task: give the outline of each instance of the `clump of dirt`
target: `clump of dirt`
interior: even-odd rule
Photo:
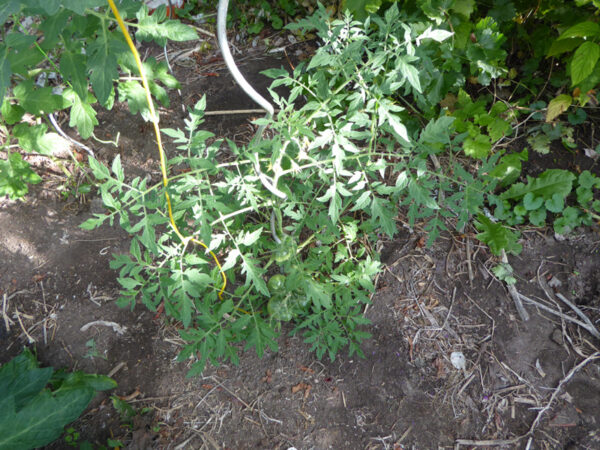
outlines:
[[[364,344],[365,359],[340,355],[334,360],[317,360],[299,336],[289,336],[290,328],[283,328],[277,353],[268,352],[262,360],[252,353],[243,354],[239,366],[210,367],[199,377],[186,380],[187,364],[174,362],[181,344],[176,326],[144,308],[118,309],[118,275],[107,266],[113,253],[128,252],[130,238],[115,225],[86,232],[78,227],[96,209],[93,199],[62,200],[46,196],[38,189],[22,203],[0,201],[0,298],[2,302],[1,364],[7,361],[25,345],[35,348],[42,364],[111,375],[119,384],[113,392],[99,394],[87,412],[73,425],[83,439],[104,446],[108,439],[119,439],[129,448],[369,448],[435,448],[486,445],[523,446],[530,440],[540,448],[600,448],[600,368],[597,339],[568,319],[578,317],[556,294],[566,296],[591,322],[598,323],[600,308],[598,280],[600,237],[592,231],[580,231],[562,242],[538,232],[525,233],[523,254],[509,259],[518,279],[517,290],[538,304],[525,303],[532,319],[520,322],[505,287],[490,272],[497,261],[470,235],[445,235],[430,250],[423,247],[425,231],[402,229],[394,241],[383,243],[382,258],[386,268],[377,279],[377,291],[365,313],[372,323],[367,329],[373,337]],[[104,137],[120,135],[119,148],[104,146],[96,148],[98,156],[108,162],[120,153],[129,176],[159,176],[154,146],[146,124],[117,105],[115,111],[99,114]],[[228,76],[222,63],[207,56],[211,66],[181,67],[175,63],[178,79],[189,80],[182,88],[183,100],[188,107],[207,94],[207,111],[254,108]],[[207,116],[205,127],[218,135],[243,140],[254,133],[248,115]],[[287,60],[263,57],[247,59],[241,69],[263,93],[270,80],[254,74],[267,67],[287,66]],[[113,406],[108,395],[120,396],[139,412],[134,418],[123,418]],[[182,127],[176,94],[171,108],[162,112],[162,126]],[[464,355],[465,366],[455,366],[457,355]],[[60,440],[47,448],[65,448]]]

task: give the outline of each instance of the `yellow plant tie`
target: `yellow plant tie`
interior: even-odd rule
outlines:
[[[113,0],[107,0],[112,11],[126,40],[130,50],[134,57],[141,78],[156,136],[160,159],[160,164],[162,177],[170,222],[173,229],[184,245],[190,241],[203,247],[207,250],[213,258],[223,278],[223,284],[218,295],[221,300],[227,283],[227,278],[215,254],[202,242],[192,237],[185,237],[179,230],[174,220],[172,213],[172,207],[170,197],[166,189],[168,182],[164,152],[161,139],[160,129],[158,123],[158,116],[156,113],[148,84],[139,54],[129,34],[126,26]]]

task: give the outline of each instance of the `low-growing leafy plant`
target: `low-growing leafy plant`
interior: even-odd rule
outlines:
[[[29,350],[25,349],[22,353],[0,368],[0,449],[33,449],[50,443],[62,435],[65,426],[79,417],[97,392],[114,388],[117,384],[110,378],[102,375],[86,374],[79,371],[75,372],[55,371],[51,368],[40,368],[34,356]],[[74,431],[67,434],[67,442],[76,441],[78,437]]]
[[[211,134],[200,130],[205,103],[204,99],[190,109],[185,130],[166,129],[162,131],[174,139],[178,151],[167,165],[188,168],[169,179],[167,190],[180,236],[168,222],[163,184],[148,186],[145,177],[127,181],[118,156],[109,168],[90,158],[90,168],[101,183],[100,194],[110,214],[98,214],[82,226],[92,228],[116,219],[133,238],[129,255],[116,255],[110,266],[118,270],[122,290],[119,305],[132,307],[139,300],[154,311],[162,304],[166,315],[181,321],[185,328],[179,332],[186,343],[178,359],[194,358],[190,375],[201,372],[208,361],[216,365],[222,358],[237,363],[240,343],[262,355],[266,349],[275,350],[280,322],[293,321],[293,333],[301,334],[318,356],[334,357],[344,346],[361,355],[360,342],[370,335],[360,328],[369,321],[361,314],[370,297],[380,265],[371,249],[382,234],[393,237],[400,208],[407,212],[410,226],[424,219],[431,243],[450,222],[461,231],[495,189],[499,178],[488,175],[501,155],[483,156],[475,169],[465,169],[461,162],[465,134],[456,133],[454,119],[438,109],[437,116],[423,127],[421,119],[435,114],[437,103],[458,85],[440,83],[440,77],[456,80],[471,70],[468,65],[445,65],[445,57],[453,51],[450,31],[411,21],[393,4],[382,17],[375,16],[363,23],[349,16],[333,21],[322,6],[314,16],[289,27],[317,33],[323,44],[309,62],[300,64],[291,75],[277,68],[264,73],[276,79],[271,87],[287,86],[291,95],[285,99],[270,91],[280,110],[276,118],[256,120],[256,124],[270,127],[274,137],[255,141],[242,149],[231,141],[206,143]],[[217,287],[219,272],[205,252],[183,236],[194,236],[220,257],[232,286],[220,300]],[[432,171],[427,160],[440,154],[449,159],[444,166]],[[497,106],[489,116],[492,123],[504,112]]]
[[[0,125],[7,136],[0,148],[8,153],[6,159],[0,160],[0,195],[8,195],[13,199],[23,197],[28,191],[27,184],[34,184],[41,180],[18,153],[10,150],[11,139],[17,142],[22,151],[52,156],[57,147],[66,147],[70,144],[53,129],[48,115],[63,110],[68,110],[70,127],[74,127],[83,140],[92,137],[94,128],[98,125],[96,105],[111,110],[116,99],[127,102],[131,112],[149,118],[144,91],[138,79],[131,75],[136,66],[109,11],[105,0],[46,2],[8,0],[0,9],[0,24],[3,28],[0,44]],[[196,32],[190,27],[166,18],[166,7],[161,7],[150,16],[143,2],[124,0],[119,5],[125,16],[137,21],[128,23],[136,30],[136,38],[141,41],[152,41],[164,46],[168,40],[183,41],[197,38]],[[166,89],[178,87],[178,82],[169,72],[166,64],[150,58],[143,63],[153,96],[164,105],[170,104]]]

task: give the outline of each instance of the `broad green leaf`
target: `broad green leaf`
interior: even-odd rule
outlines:
[[[487,127],[489,136],[492,142],[496,142],[497,141],[504,136],[509,135],[512,131],[511,125],[508,121],[504,120],[497,116]]]
[[[547,109],[546,120],[547,123],[551,122],[561,114],[567,110],[571,105],[573,100],[571,96],[567,94],[562,94],[551,100],[549,104]]]
[[[4,24],[9,16],[16,13],[20,12],[22,2],[19,0],[3,0],[0,4],[0,26]]]
[[[3,403],[3,414],[0,423],[0,448],[16,449],[41,447],[55,440],[62,434],[65,425],[75,420],[85,409],[95,394],[94,390],[90,388],[70,389],[60,390],[53,394],[46,390],[42,391],[23,408],[16,412],[15,404],[10,401]]]
[[[8,87],[10,87],[12,73],[10,63],[8,59],[7,60],[8,48],[5,46],[0,46],[0,99],[4,99],[4,95]],[[8,103],[5,100],[4,103]]]
[[[256,290],[266,296],[269,296],[270,294],[266,284],[262,277],[264,269],[259,269],[256,264],[254,260],[248,256],[242,256],[242,273],[246,273],[246,285],[252,284]]]
[[[465,154],[473,158],[484,159],[489,153],[491,149],[491,144],[490,137],[484,134],[480,134],[473,138],[470,137],[464,140],[463,149]]]
[[[40,6],[43,8],[47,15],[52,16],[54,15],[60,10],[61,2],[60,0],[44,0],[39,2]]]
[[[487,245],[488,245],[493,254],[499,256],[504,249],[507,253],[519,254],[523,247],[517,242],[519,237],[517,233],[510,230],[500,223],[494,223],[489,218],[482,214],[478,214],[478,219],[475,223],[476,228],[481,232],[475,236]]]
[[[391,207],[389,202],[374,196],[371,205],[371,212],[374,223],[380,225],[387,235],[392,239],[397,230],[395,219],[396,214],[393,208]]]
[[[563,53],[569,52],[573,50],[583,43],[585,39],[577,38],[571,38],[573,39],[557,40],[553,41],[551,46],[547,53],[547,57],[551,57],[559,55]]]
[[[21,155],[15,152],[10,154],[8,160],[0,160],[0,196],[8,195],[12,199],[16,199],[21,198],[28,193],[28,189],[27,184],[36,184],[41,182],[41,178],[32,170],[28,162],[22,160]]]
[[[354,206],[351,210],[352,212],[367,208],[369,206],[371,198],[371,192],[367,190],[363,192],[355,202]]]
[[[591,75],[600,56],[600,46],[593,42],[586,41],[577,49],[571,62],[570,70],[572,85],[575,86]]]
[[[546,214],[546,209],[543,207],[529,213],[529,219],[531,223],[535,226],[543,226],[545,223],[547,212]]]
[[[17,85],[12,92],[19,101],[20,105],[28,112],[35,115],[47,114],[63,108],[63,100],[61,96],[53,95],[51,87],[39,88],[34,87],[33,82],[26,80]]]
[[[536,210],[541,207],[544,203],[544,199],[541,197],[535,197],[535,195],[531,192],[529,192],[524,196],[523,201],[523,206],[524,206],[526,210],[531,211]]]
[[[475,4],[475,0],[456,0],[452,3],[451,10],[452,10],[459,14],[461,14],[468,19],[474,10]]]
[[[544,132],[533,135],[527,136],[527,142],[531,145],[532,149],[538,153],[543,154],[548,154],[550,151],[550,146],[551,140]]]
[[[6,398],[11,395],[14,399],[14,403],[16,410],[20,409],[39,393],[48,383],[52,375],[53,368],[38,368],[34,357],[27,348],[22,353],[7,363],[0,367],[0,398]]]
[[[596,22],[586,21],[587,22],[582,22],[571,27],[564,31],[557,39],[560,40],[578,37],[583,38],[587,38],[600,37],[600,26]]]
[[[545,201],[545,208],[549,211],[553,213],[560,213],[564,209],[564,205],[565,197],[559,193],[554,193],[551,198]]]
[[[452,36],[454,33],[449,31],[438,29],[432,29],[432,27],[428,27],[422,34],[417,37],[417,45],[419,45],[420,41],[424,39],[430,39],[434,40],[438,42],[442,42]]]
[[[490,176],[499,179],[501,187],[505,187],[511,184],[517,180],[521,173],[522,161],[528,161],[528,150],[524,149],[522,152],[505,155],[500,159],[496,167],[489,172]]]
[[[94,127],[99,124],[96,116],[96,112],[90,104],[96,101],[89,93],[85,102],[79,96],[72,91],[67,89],[64,93],[65,97],[69,99],[72,103],[71,105],[69,126],[77,128],[79,134],[83,139],[87,139],[92,135]]]
[[[260,237],[264,228],[261,227],[259,228],[253,232],[246,232],[240,241],[240,244],[243,245],[248,246],[252,246]]]
[[[397,63],[397,68],[403,76],[407,79],[410,84],[417,92],[421,93],[422,91],[419,77],[419,73],[417,69],[412,65],[403,60],[403,58],[398,58]],[[402,136],[396,129],[392,123],[390,122],[396,132]]]
[[[84,15],[86,8],[93,8],[106,5],[106,0],[62,0],[62,3],[65,8],[70,10],[74,12],[79,15]]]
[[[108,100],[113,88],[113,81],[118,79],[117,60],[115,55],[109,52],[109,48],[104,48],[90,54],[87,62],[90,73],[90,81],[93,89],[99,102],[104,105]]]
[[[119,97],[120,101],[127,101],[131,114],[137,114],[139,111],[145,121],[151,121],[151,115],[147,103],[145,90],[139,82],[135,81],[126,81],[118,84]]]
[[[159,17],[155,15],[148,15],[147,7],[145,5],[135,14],[138,19],[138,24],[136,34],[136,38],[142,41],[148,41],[153,40],[159,45],[164,46],[168,40],[177,41],[186,41],[199,39],[194,29],[175,20],[168,20],[159,24]]]
[[[0,108],[0,113],[2,117],[7,124],[12,125],[19,122],[24,115],[25,111],[21,106],[11,104],[7,98],[5,98]]]
[[[515,184],[508,190],[500,195],[500,199],[507,200],[522,199],[527,193],[531,193],[537,197],[541,197],[547,200],[552,199],[555,194],[559,194],[562,198],[566,198],[571,193],[573,182],[576,178],[574,174],[566,170],[556,169],[549,169],[536,178],[528,177],[528,184],[520,183]]]

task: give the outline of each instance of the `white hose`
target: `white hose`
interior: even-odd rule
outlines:
[[[217,20],[217,34],[219,46],[227,66],[235,80],[246,93],[258,104],[267,111],[269,119],[274,113],[274,107],[249,84],[239,70],[235,63],[229,48],[226,32],[226,20],[229,0],[219,0]]]
[[[267,118],[270,119],[274,113],[274,107],[249,84],[239,70],[230,51],[226,31],[226,20],[229,0],[219,0],[217,18],[217,34],[219,46],[224,59],[229,70],[235,80],[246,93],[267,112]],[[276,179],[272,182],[266,175],[261,172],[258,161],[255,165],[255,169],[262,183],[268,190],[281,199],[287,199],[287,195],[276,187]],[[263,124],[257,129],[256,138],[260,141],[264,128]]]

